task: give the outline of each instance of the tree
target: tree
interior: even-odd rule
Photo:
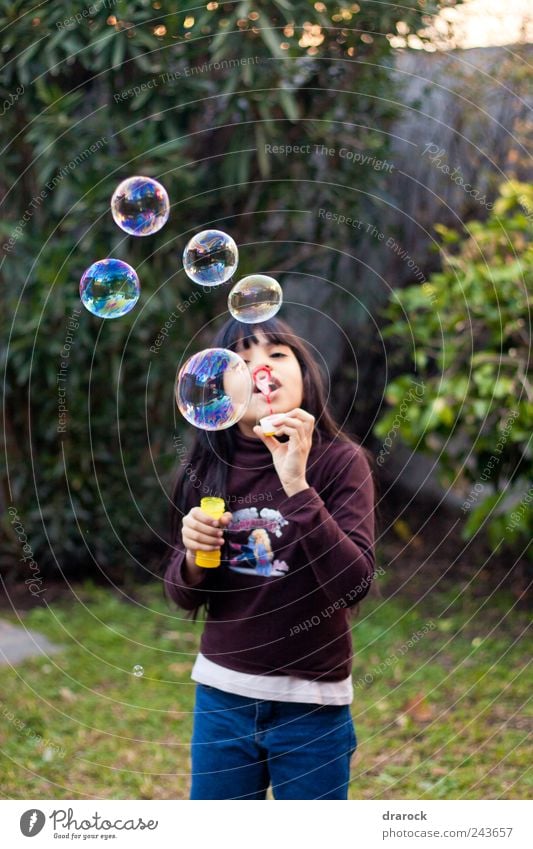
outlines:
[[[456,488],[464,498],[462,509],[465,519],[463,535],[466,540],[478,533],[486,533],[493,549],[511,550],[520,556],[529,543],[533,512],[531,432],[533,427],[533,387],[531,377],[531,309],[533,302],[533,249],[531,225],[533,218],[533,186],[512,180],[502,185],[499,196],[486,222],[470,221],[463,234],[438,224],[435,228],[442,238],[443,271],[433,274],[428,282],[393,293],[387,312],[386,337],[412,345],[412,363],[420,391],[413,391],[412,374],[402,373],[388,384],[386,398],[393,407],[380,420],[374,431],[381,439],[392,431],[415,449],[438,454],[443,485]],[[385,463],[390,446],[384,444],[377,463]],[[403,415],[398,415],[398,405],[403,407]]]
[[[192,233],[214,224],[234,234],[242,248],[239,273],[272,269],[314,271],[319,240],[343,241],[333,223],[318,218],[316,199],[352,216],[380,175],[371,168],[358,170],[357,190],[344,191],[353,181],[353,162],[338,155],[341,147],[380,159],[387,149],[386,127],[394,115],[390,40],[399,22],[415,33],[442,4],[410,0],[400,4],[290,2],[210,3],[194,12],[176,10],[176,2],[132,0],[97,0],[86,6],[54,0],[38,6],[24,0],[0,0],[0,26],[3,36],[0,96],[4,104],[0,181],[3,215],[0,223],[2,290],[2,364],[6,397],[2,482],[5,501],[16,507],[41,567],[82,573],[99,568],[120,577],[129,564],[152,562],[161,544],[168,504],[169,475],[183,454],[182,428],[173,401],[173,385],[179,360],[211,334],[211,323],[225,308],[226,291],[199,295],[181,271],[181,251]],[[107,256],[125,259],[139,271],[143,295],[133,314],[106,323],[78,309],[78,282],[86,266]],[[116,228],[109,213],[109,198],[120,179],[139,172],[162,180],[169,193],[173,209],[167,227],[149,239],[129,239]],[[6,568],[24,573],[13,528],[4,520]],[[324,179],[324,168],[335,168],[335,179]],[[316,152],[315,143],[336,153]]]

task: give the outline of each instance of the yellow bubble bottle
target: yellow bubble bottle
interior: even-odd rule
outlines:
[[[225,503],[222,498],[214,497],[205,497],[201,499],[200,506],[202,510],[214,519],[220,519],[225,511]],[[221,558],[221,549],[211,551],[196,551],[195,562],[197,566],[205,568],[215,568],[220,566]]]

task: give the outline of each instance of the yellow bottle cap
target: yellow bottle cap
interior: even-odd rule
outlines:
[[[205,497],[201,499],[200,505],[202,510],[207,513],[212,518],[220,518],[225,511],[225,503],[222,498],[214,497]]]

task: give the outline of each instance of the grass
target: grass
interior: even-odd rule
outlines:
[[[23,625],[37,629],[65,648],[61,653],[0,669],[0,764],[3,798],[94,799],[187,799],[189,788],[189,747],[194,688],[189,676],[203,626],[186,621],[162,599],[160,586],[138,587],[135,604],[89,583],[76,589],[77,600],[36,608],[23,616]],[[505,594],[483,600],[471,598],[457,589],[431,593],[415,604],[399,596],[388,598],[385,585],[382,598],[367,597],[353,626],[355,699],[351,706],[359,744],[352,765],[351,799],[524,799],[532,797],[531,767],[527,752],[530,651],[523,636],[529,620],[526,611],[511,610],[514,600]],[[426,626],[426,632],[410,646],[406,642]],[[141,678],[132,674],[135,664],[145,668]]]

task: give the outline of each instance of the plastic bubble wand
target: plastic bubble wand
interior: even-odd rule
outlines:
[[[252,373],[252,378],[257,388],[264,396],[269,408],[269,416],[263,417],[260,421],[261,426],[265,436],[272,436],[276,433],[272,422],[268,420],[274,415],[272,410],[271,399],[271,394],[280,384],[273,380],[270,366],[264,365],[255,368]]]

